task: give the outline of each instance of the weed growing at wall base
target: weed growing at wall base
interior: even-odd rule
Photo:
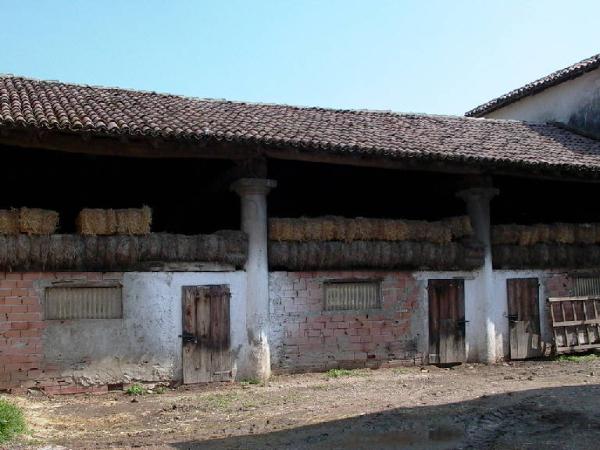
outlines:
[[[364,369],[354,369],[350,370],[346,369],[331,369],[326,372],[326,376],[329,378],[352,377],[350,376],[362,376],[366,375]]]
[[[4,443],[25,432],[26,428],[25,420],[21,409],[15,405],[0,398],[0,443]]]
[[[138,384],[133,384],[125,391],[127,395],[135,396],[142,395],[146,393],[145,389],[140,385]]]
[[[576,355],[578,354],[568,355],[560,355],[556,357],[557,361],[580,362],[587,362],[600,360],[600,355],[593,353],[589,354],[584,354]]]

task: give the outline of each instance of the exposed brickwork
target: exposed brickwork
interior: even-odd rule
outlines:
[[[270,277],[271,323],[271,349],[273,371],[323,370],[338,367],[374,367],[392,364],[413,364],[422,362],[422,356],[418,351],[418,341],[423,321],[418,315],[419,282],[408,272],[273,272]],[[382,309],[363,311],[323,311],[323,281],[338,279],[382,279]]]
[[[106,279],[120,279],[123,275],[119,273],[58,273],[44,272],[6,273],[0,272],[0,390],[21,391],[30,388],[38,388],[52,394],[60,393],[101,392],[106,391],[106,386],[75,386],[71,378],[61,376],[60,367],[54,362],[44,360],[43,343],[43,336],[45,325],[43,318],[43,289],[40,285],[55,281],[66,281],[70,280],[95,281]]]
[[[545,290],[545,295],[548,297],[563,297],[572,295],[572,278],[566,273],[555,273],[549,275],[543,279]]]

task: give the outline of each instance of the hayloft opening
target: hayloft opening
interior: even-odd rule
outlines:
[[[356,217],[433,220],[466,214],[465,203],[454,195],[460,186],[461,178],[455,175],[418,171],[404,171],[388,169],[275,160],[269,162],[269,177],[278,180],[278,187],[269,194],[269,214],[273,217],[315,217],[327,215],[336,215],[350,218]]]
[[[153,209],[152,231],[188,234],[210,233],[223,229],[239,229],[239,197],[228,189],[228,185],[219,185],[219,176],[233,166],[233,162],[222,160],[196,159],[153,159],[100,156],[10,147],[1,147],[4,171],[3,176],[4,186],[12,195],[0,198],[1,209],[24,206],[51,209],[60,212],[59,233],[71,233],[75,231],[75,219],[81,208],[138,208],[145,204]]]

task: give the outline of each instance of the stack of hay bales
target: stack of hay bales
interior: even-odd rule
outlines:
[[[272,268],[287,270],[326,270],[349,269],[404,269],[409,268],[427,270],[469,270],[482,266],[484,252],[482,246],[474,244],[470,246],[455,242],[446,244],[436,244],[428,242],[402,241],[357,241],[351,242],[329,241],[309,241],[303,242],[281,241],[270,241],[269,246],[269,263]]]
[[[47,235],[52,234],[57,230],[59,219],[59,214],[54,211],[35,208],[23,208],[18,209],[0,210],[0,234],[5,235],[14,235],[23,233],[29,235]]]
[[[445,244],[457,239],[473,235],[473,230],[468,216],[453,217],[439,221],[432,222],[412,220],[399,220],[360,218],[351,219],[334,216],[315,218],[274,218],[269,220],[269,238],[274,241],[294,241],[298,242],[313,241],[340,241],[344,242],[365,241],[418,241]]]
[[[150,233],[152,220],[152,212],[149,207],[145,206],[138,209],[83,209],[79,214],[76,220],[76,227],[79,234],[92,236],[121,235],[146,235]]]
[[[531,246],[540,243],[571,244],[579,244],[588,245],[600,243],[600,224],[596,223],[582,224],[556,223],[552,224],[518,225],[515,224],[505,225],[497,225],[492,228],[492,243],[495,245],[508,245]]]

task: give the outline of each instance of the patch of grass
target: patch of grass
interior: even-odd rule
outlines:
[[[310,386],[309,388],[313,390],[328,390],[330,387],[326,384],[318,384],[316,385]]]
[[[239,399],[238,394],[234,392],[227,393],[220,393],[210,394],[206,396],[202,399],[204,406],[208,408],[219,409],[225,409],[231,406],[235,402]]]
[[[133,396],[137,396],[142,395],[146,393],[146,391],[143,386],[142,386],[138,384],[134,384],[130,386],[129,386],[125,392],[128,395]]]
[[[261,384],[261,380],[252,378],[248,379],[244,379],[240,381],[240,384],[245,385],[257,385]]]
[[[351,369],[353,370],[345,369],[329,369],[325,374],[327,378],[338,378],[343,377],[362,376],[366,375],[363,369]]]
[[[393,373],[398,374],[398,375],[405,374],[410,372],[410,369],[409,369],[405,367],[397,367],[392,369]]]
[[[154,393],[159,394],[164,394],[167,390],[168,389],[164,386],[158,386],[154,391]]]
[[[24,433],[26,430],[26,425],[23,413],[21,409],[15,405],[0,398],[0,443],[7,442],[17,436]]]
[[[569,362],[574,362],[578,363],[596,361],[600,359],[600,355],[593,353],[588,354],[584,354],[578,355],[579,354],[567,355],[559,355],[554,359],[558,361]]]

